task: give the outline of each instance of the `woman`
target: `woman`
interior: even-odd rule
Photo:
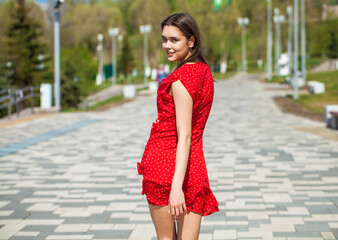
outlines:
[[[198,239],[202,216],[206,216],[219,210],[217,201],[210,188],[206,165],[203,152],[202,138],[204,129],[210,112],[214,93],[213,80],[210,70],[201,51],[201,38],[198,26],[194,19],[189,14],[179,13],[168,17],[161,23],[162,33],[162,46],[168,57],[168,61],[177,61],[178,67],[160,85],[157,92],[157,103],[158,117],[151,130],[151,134],[145,149],[141,163],[137,164],[139,174],[143,175],[143,189],[142,194],[146,194],[149,205],[150,213],[156,229],[158,239],[182,239],[186,240],[193,239]],[[176,230],[175,221],[177,221],[177,233]]]

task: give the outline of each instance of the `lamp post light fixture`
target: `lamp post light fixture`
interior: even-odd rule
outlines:
[[[117,77],[117,69],[116,64],[117,66],[116,57],[116,38],[119,33],[119,28],[112,28],[110,29],[109,30],[109,34],[112,38],[112,81],[113,85],[116,85]]]
[[[60,13],[60,7],[64,0],[55,0],[54,11],[54,90],[55,106],[59,111],[61,107],[61,102],[60,83],[60,23],[59,19]]]
[[[293,11],[292,6],[288,6],[287,8],[288,20],[288,42],[287,46],[288,54],[288,61],[289,73],[291,73],[292,65],[292,24],[293,20],[292,13]]]
[[[283,23],[285,19],[284,16],[279,14],[279,9],[277,8],[274,9],[274,14],[275,14],[273,19],[276,25],[276,38],[275,55],[275,67],[276,75],[279,76],[279,67],[280,49],[280,37],[281,39],[280,32],[280,24],[282,21]]]
[[[147,35],[150,33],[151,29],[151,25],[141,25],[140,27],[140,31],[144,36],[144,85],[147,86],[148,84],[147,74],[149,70],[147,69],[149,68],[148,63],[148,48]]]
[[[104,39],[103,34],[98,34],[97,36],[99,43],[99,45],[97,47],[99,61],[98,74],[96,79],[96,83],[97,85],[101,85],[103,81],[103,37]]]
[[[267,23],[267,79],[270,80],[271,80],[272,74],[272,13],[271,0],[267,0],[268,5],[267,14],[268,18]]]
[[[249,18],[245,17],[246,18],[238,18],[238,23],[242,28],[242,69],[245,73],[246,71],[246,27],[249,23]]]
[[[36,66],[37,71],[38,70],[42,70],[44,67],[44,63],[42,62],[44,59],[44,55],[43,54],[39,54],[38,57],[39,64]]]

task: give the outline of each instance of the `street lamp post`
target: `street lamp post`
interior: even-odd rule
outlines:
[[[271,80],[272,74],[272,23],[271,25],[272,17],[271,0],[267,0],[268,6],[267,13],[268,17],[267,30],[268,34],[267,35],[267,79],[270,80]]]
[[[151,25],[141,25],[140,27],[140,31],[144,36],[144,85],[148,85],[147,73],[148,71],[148,48],[147,35],[150,33],[151,29]]]
[[[99,42],[99,46],[98,44],[97,48],[99,60],[98,74],[96,79],[96,83],[97,85],[101,85],[103,81],[103,34],[98,34],[97,37]]]
[[[292,6],[288,6],[287,8],[288,20],[288,43],[287,47],[288,51],[288,59],[289,73],[291,73],[292,65],[292,22],[293,20],[292,15],[292,10],[293,12]]]
[[[275,14],[273,19],[276,24],[276,38],[275,55],[275,65],[276,75],[279,76],[279,67],[280,49],[280,23],[283,22],[284,22],[284,16],[279,14],[279,9],[277,8],[274,9],[274,14]]]
[[[298,27],[299,22],[298,19],[298,7],[299,3],[298,0],[294,0],[294,70],[293,81],[294,93],[293,97],[294,99],[298,99],[298,30],[299,32]]]
[[[303,0],[301,0],[301,42],[302,62],[302,76],[304,80],[304,83],[306,80],[306,39],[305,22],[305,1]]]
[[[238,23],[242,28],[242,69],[245,73],[246,71],[246,35],[246,27],[249,23],[249,19],[245,17],[246,18],[238,18]]]
[[[116,85],[117,75],[117,71],[116,64],[117,66],[116,57],[116,38],[119,33],[119,28],[112,28],[110,29],[109,30],[109,34],[112,38],[112,81],[113,85]]]
[[[60,24],[59,17],[60,7],[64,0],[55,0],[54,11],[54,90],[55,106],[59,111],[61,107],[61,103],[60,82]]]

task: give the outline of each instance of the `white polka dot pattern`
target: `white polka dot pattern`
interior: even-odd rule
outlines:
[[[200,213],[204,216],[211,214],[219,210],[217,201],[210,188],[206,165],[203,150],[203,133],[211,109],[214,92],[214,85],[212,76],[209,67],[202,62],[191,64],[186,64],[177,69],[167,78],[163,80],[158,89],[157,94],[157,105],[158,117],[152,126],[150,137],[145,148],[141,163],[137,163],[138,173],[143,175],[142,194],[146,194],[147,199],[150,204],[161,205],[168,205],[170,190],[175,168],[175,161],[177,141],[177,137],[175,115],[175,110],[173,98],[168,92],[172,82],[180,80],[191,96],[193,100],[192,131],[191,145],[186,174],[183,184],[183,190],[187,208],[187,212],[192,211]]]

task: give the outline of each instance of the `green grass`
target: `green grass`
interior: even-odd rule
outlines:
[[[214,79],[217,81],[221,80],[225,80],[235,75],[238,72],[232,71],[231,72],[227,72],[223,74],[219,72],[215,72],[213,75]]]
[[[136,89],[136,92],[139,92],[140,91],[149,89],[149,87],[144,87]]]
[[[247,73],[263,73],[264,71],[264,67],[263,65],[261,69],[259,68],[256,59],[255,61],[249,60],[248,59],[247,66]],[[265,64],[264,62],[263,64]]]
[[[318,58],[310,58],[306,59],[306,67],[309,71],[310,70],[318,66],[322,63],[326,61],[327,60],[329,59],[325,58],[320,58],[316,57]],[[300,67],[301,65],[301,61],[299,61],[300,66],[299,64]]]
[[[117,95],[119,96],[114,96],[105,100],[105,101],[100,102],[92,106],[88,107],[84,109],[70,108],[66,109],[62,109],[62,112],[70,113],[75,112],[87,111],[91,111],[103,106],[108,105],[108,104],[121,101],[125,97],[122,95]]]
[[[86,108],[85,110],[94,110],[98,108],[106,105],[112,103],[117,102],[123,99],[125,97],[122,95],[117,95],[119,96],[114,96],[105,100],[94,105]]]
[[[325,105],[333,104],[338,105],[338,71],[333,71],[329,72],[307,73],[307,81],[317,81],[325,83],[325,93],[319,94],[300,95],[298,99],[294,101],[301,104],[307,108],[308,110],[313,111],[319,113],[324,113],[324,109]]]
[[[271,80],[269,80],[265,78],[265,82],[268,83],[282,83],[280,84],[286,83],[285,78],[284,76],[272,76]]]

